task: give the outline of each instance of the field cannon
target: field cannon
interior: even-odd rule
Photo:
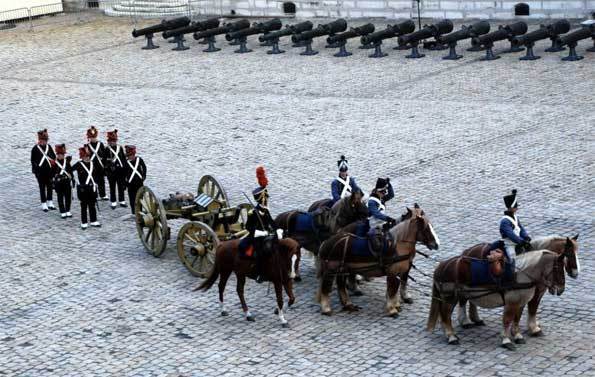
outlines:
[[[348,31],[330,36],[327,39],[328,45],[334,45],[339,47],[339,52],[333,55],[336,57],[345,57],[353,54],[348,52],[345,46],[348,40],[360,36],[364,36],[374,32],[375,28],[372,23],[368,23],[359,27],[352,28]]]
[[[225,36],[226,40],[229,41],[237,40],[240,46],[238,50],[234,51],[237,53],[245,53],[253,51],[246,48],[247,36],[252,35],[279,30],[282,26],[280,19],[276,18],[274,19],[260,23],[256,23],[250,27],[233,31],[228,32]]]
[[[161,23],[140,29],[133,29],[132,34],[133,37],[136,38],[140,36],[144,36],[147,40],[147,45],[141,49],[155,49],[159,47],[159,46],[153,44],[152,40],[155,33],[162,32],[170,29],[174,29],[186,26],[191,23],[189,17],[180,17],[176,18],[167,20],[162,20]]]
[[[374,58],[378,58],[383,57],[388,55],[382,52],[381,47],[383,40],[411,33],[415,30],[415,24],[412,20],[408,20],[401,23],[394,25],[389,25],[384,29],[367,35],[362,37],[360,41],[363,46],[372,45],[375,50],[373,54],[369,55],[369,57]]]
[[[556,37],[566,33],[570,30],[570,24],[565,18],[548,25],[541,25],[539,29],[526,34],[514,37],[511,42],[513,46],[518,47],[523,45],[527,48],[526,55],[518,59],[521,60],[535,60],[540,58],[540,56],[535,56],[533,52],[533,48],[536,41],[548,38]]]
[[[213,52],[221,50],[215,47],[215,38],[217,35],[226,34],[238,30],[244,29],[250,27],[250,22],[246,19],[242,19],[232,23],[227,23],[222,26],[194,33],[193,36],[195,40],[199,40],[205,38],[208,43],[208,48],[202,51],[207,52]]]
[[[410,55],[407,55],[406,58],[421,58],[425,56],[425,54],[419,54],[418,47],[420,41],[427,38],[433,37],[436,39],[443,34],[450,33],[453,29],[453,22],[447,19],[445,19],[435,24],[428,25],[417,31],[403,35],[398,37],[398,44],[401,46],[411,46],[412,51]]]
[[[584,39],[591,38],[595,35],[595,23],[589,25],[584,25],[583,27],[558,38],[556,41],[557,46],[561,47],[565,46],[569,46],[569,55],[561,59],[564,61],[575,61],[583,59],[584,57],[576,54],[576,47],[579,41]]]
[[[164,31],[162,35],[164,39],[167,39],[174,36],[174,40],[177,44],[177,47],[173,48],[173,50],[180,51],[189,49],[183,44],[184,40],[183,36],[186,34],[193,33],[210,29],[215,28],[219,26],[219,18],[213,18],[200,22],[194,22],[186,26],[174,29]]]
[[[313,38],[319,37],[327,35],[333,35],[345,31],[347,28],[347,22],[343,19],[339,19],[334,21],[327,24],[320,24],[317,28],[297,34],[292,35],[292,42],[296,44],[302,42],[305,44],[306,50],[299,55],[313,55],[318,54],[318,51],[314,51],[311,46]]]
[[[263,35],[259,36],[259,41],[263,43],[269,42],[273,49],[267,52],[267,54],[278,54],[286,52],[279,49],[278,43],[280,38],[285,36],[289,36],[307,31],[312,30],[313,26],[312,22],[307,21],[292,25],[286,25],[285,29],[270,32]]]
[[[444,44],[448,45],[449,49],[449,54],[442,59],[449,60],[456,60],[462,58],[462,55],[458,55],[456,52],[456,46],[458,41],[464,39],[476,37],[488,33],[490,29],[490,24],[486,21],[480,21],[469,26],[463,25],[461,29],[455,32],[448,34],[437,36],[436,39],[438,43]]]
[[[506,39],[511,40],[514,36],[525,34],[527,31],[527,23],[520,21],[515,23],[506,25],[500,25],[496,31],[479,36],[473,37],[471,41],[473,48],[468,50],[478,51],[485,47],[486,55],[482,60],[494,60],[501,57],[494,55],[492,50],[494,42]],[[522,47],[514,51],[511,45],[511,49],[507,52],[512,52],[521,51]]]

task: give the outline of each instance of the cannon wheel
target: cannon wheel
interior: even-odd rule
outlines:
[[[202,192],[203,193],[209,196],[217,201],[221,204],[221,208],[229,208],[229,202],[228,197],[224,189],[214,177],[210,175],[206,175],[201,178],[199,182],[197,192],[199,196]]]
[[[159,257],[164,252],[169,236],[169,229],[167,223],[166,212],[161,202],[152,191],[145,185],[138,190],[135,200],[135,212],[137,232],[146,250],[155,257]]]
[[[184,265],[189,271],[194,276],[205,278],[209,273],[213,267],[215,260],[215,255],[216,249],[220,242],[215,232],[206,224],[202,222],[196,222],[192,221],[185,224],[180,230],[178,234],[177,241],[178,256]]]

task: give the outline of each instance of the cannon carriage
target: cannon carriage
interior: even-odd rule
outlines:
[[[176,239],[176,245],[179,258],[193,276],[205,277],[212,268],[215,258],[215,249],[221,241],[244,237],[248,232],[245,227],[249,211],[253,208],[251,204],[240,204],[236,206],[231,206],[225,190],[213,176],[205,175],[199,181],[196,197],[192,194],[180,194],[172,195],[167,199],[160,200],[149,187],[144,186],[138,191],[135,201],[135,216],[137,233],[147,252],[156,257],[161,256],[166,249],[171,230],[167,220],[188,220],[179,230]]]

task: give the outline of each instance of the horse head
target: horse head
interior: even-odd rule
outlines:
[[[414,203],[414,208],[412,211],[408,208],[408,212],[411,211],[411,216],[412,221],[416,224],[417,228],[416,239],[423,244],[430,250],[438,250],[440,243],[438,236],[437,236],[429,219],[421,207],[416,203]]]
[[[565,266],[565,262],[566,256],[563,254],[556,257],[553,263],[551,278],[547,283],[548,290],[550,294],[560,296],[565,290],[565,272],[564,274]]]
[[[564,257],[564,263],[565,269],[570,277],[575,279],[578,277],[580,270],[580,264],[578,254],[578,241],[579,234],[577,233],[573,238],[566,237],[564,248],[564,252],[560,255]]]
[[[367,206],[363,201],[363,194],[360,190],[352,193],[348,198],[348,200],[350,211],[355,221],[360,220],[364,220],[368,218],[369,214]]]

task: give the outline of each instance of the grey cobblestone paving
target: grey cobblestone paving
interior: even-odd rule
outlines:
[[[158,51],[140,51],[141,41],[130,43],[130,24],[116,20],[100,20],[76,26],[61,26],[34,33],[19,31],[0,33],[0,116],[3,141],[0,145],[0,261],[0,375],[33,376],[129,375],[134,376],[276,375],[445,376],[595,375],[594,228],[594,183],[595,69],[593,52],[579,63],[560,62],[560,54],[544,54],[539,62],[519,62],[514,54],[490,63],[477,62],[478,54],[464,52],[465,58],[454,63],[440,60],[444,52],[427,52],[428,58],[412,61],[403,58],[405,54],[388,48],[389,58],[369,60],[361,50],[346,59],[334,59],[326,49],[314,57],[301,57],[294,48],[281,56],[267,56],[260,47],[250,54],[236,55],[228,45],[218,54],[204,55],[193,41],[190,50],[177,54],[161,41]],[[66,142],[72,153],[82,143],[85,129],[93,123],[102,130],[117,126],[124,142],[135,142],[148,167],[147,184],[162,197],[176,190],[194,191],[200,175],[213,174],[223,182],[234,205],[243,201],[242,191],[253,189],[255,164],[264,163],[268,167],[274,213],[304,207],[327,194],[338,154],[346,153],[360,185],[368,192],[377,176],[389,175],[396,184],[397,195],[387,210],[395,215],[418,201],[430,216],[444,246],[429,259],[415,259],[420,270],[430,274],[437,260],[456,254],[473,243],[497,239],[502,195],[515,186],[520,191],[521,219],[533,236],[580,233],[582,272],[577,280],[567,279],[566,292],[560,297],[545,296],[539,315],[546,337],[532,338],[514,354],[498,347],[502,309],[482,310],[487,327],[459,331],[461,346],[448,346],[440,330],[428,334],[424,329],[429,303],[426,276],[412,272],[419,284],[410,283],[415,302],[405,307],[398,319],[386,318],[382,313],[385,285],[381,278],[365,284],[365,296],[353,298],[363,311],[322,317],[314,300],[316,285],[313,258],[305,256],[302,267],[304,281],[296,285],[297,304],[287,314],[291,329],[281,329],[273,312],[274,298],[265,285],[248,282],[246,299],[257,317],[255,324],[244,321],[232,281],[225,296],[232,315],[220,318],[216,288],[204,294],[189,291],[195,281],[178,261],[173,240],[160,260],[145,254],[132,223],[119,220],[126,210],[111,211],[104,202],[100,203],[103,228],[79,231],[75,201],[73,220],[62,221],[55,213],[43,214],[38,208],[37,190],[27,159],[37,128],[48,127],[52,143]],[[183,222],[171,221],[173,235]],[[583,40],[579,45],[580,53],[590,44]]]

